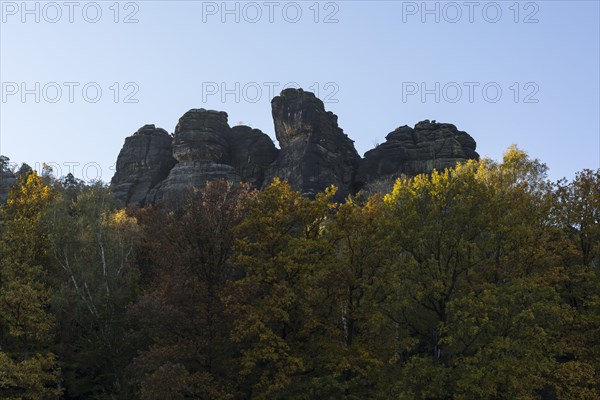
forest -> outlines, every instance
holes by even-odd
[[[470,160],[453,168],[376,185],[340,203],[334,201],[335,186],[308,199],[277,178],[263,191],[224,181],[209,182],[200,190],[191,190],[180,208],[170,209],[167,204],[124,208],[103,182],[85,183],[70,175],[55,178],[49,168],[39,173],[23,167],[0,213],[0,398],[9,400],[82,399],[404,399],[455,400],[478,399],[600,399],[600,170],[583,170],[570,180],[549,181],[545,164],[512,145],[501,160]]]

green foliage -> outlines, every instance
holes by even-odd
[[[225,284],[239,274],[231,260],[235,237],[233,228],[241,222],[247,200],[251,194],[244,188],[237,189],[222,180],[207,184],[206,188],[188,200],[184,208],[177,212],[166,212],[160,209],[143,210],[139,217],[143,233],[143,251],[149,259],[147,264],[148,286],[130,314],[138,321],[140,336],[144,345],[129,367],[141,399],[181,399],[190,397],[204,399],[232,399],[236,392],[235,377],[235,348],[230,341],[231,321],[226,318],[222,296]]]
[[[24,176],[12,187],[7,204],[2,211],[2,237],[0,244],[0,397],[14,399],[53,399],[61,392],[58,382],[58,370],[54,354],[47,350],[53,338],[54,319],[48,312],[47,268],[49,264],[47,236],[41,223],[43,212],[51,200],[51,191],[34,172]]]
[[[66,186],[59,186],[55,200],[46,210],[44,220],[48,234],[49,249],[56,272],[52,280],[53,290],[52,309],[57,318],[59,341],[56,350],[63,365],[63,378],[67,389],[66,396],[76,398],[109,398],[122,393],[124,385],[124,370],[134,350],[129,348],[129,343],[125,334],[127,330],[126,306],[135,299],[138,274],[134,263],[139,234],[136,220],[128,215],[125,210],[119,210],[107,187],[100,184],[83,187],[68,181]]]
[[[52,353],[36,354],[23,360],[17,361],[10,357],[5,353],[0,351],[0,392],[2,399],[11,400],[31,400],[54,399],[62,392],[57,384],[59,376],[56,366],[56,358]]]
[[[395,299],[389,300],[390,316],[408,336],[407,343],[412,344],[398,358],[401,366],[406,361],[411,368],[403,368],[397,392],[407,398],[538,398],[543,393],[554,393],[561,397],[561,387],[574,384],[559,380],[569,376],[560,371],[568,370],[563,360],[570,358],[567,342],[575,313],[561,298],[562,285],[569,279],[558,253],[563,246],[551,214],[554,198],[551,185],[544,180],[545,167],[538,162],[529,160],[526,154],[513,147],[506,152],[502,165],[486,160],[469,162],[447,171],[399,181],[386,199],[391,214],[388,218],[391,246],[395,245],[400,256],[396,271],[398,286]],[[445,392],[429,393],[430,387],[415,392],[415,381],[443,379],[434,387],[445,388]]]
[[[573,314],[569,329],[564,332],[564,349],[566,361],[556,373],[556,379],[560,381],[557,391],[560,398],[580,398],[584,399],[598,397],[600,374],[600,201],[600,171],[582,170],[572,182],[561,181],[557,183],[555,207],[552,213],[556,224],[562,231],[560,252],[563,269],[566,276],[563,285],[559,288],[564,302],[570,306]]]
[[[58,181],[48,169],[44,177],[25,171],[1,212],[0,269],[0,398],[13,399],[111,399],[421,399],[426,400],[509,399],[600,399],[600,171],[583,170],[571,181],[548,182],[545,165],[513,146],[507,150],[501,162],[475,159],[450,169],[397,180],[390,193],[358,196],[338,205],[333,186],[310,200],[293,191],[288,183],[277,180],[259,192],[220,181],[211,183],[184,202],[184,207],[171,211],[160,206],[122,210],[102,183],[88,186],[70,176]]]
[[[236,261],[245,275],[232,283],[227,301],[229,313],[234,320],[232,339],[239,345],[242,356],[240,361],[241,365],[242,390],[256,398],[269,398],[288,386],[296,376],[306,373],[312,367],[302,355],[315,351],[310,340],[322,329],[314,313],[315,299],[314,292],[319,269],[327,255],[328,242],[322,235],[330,211],[336,206],[329,201],[335,192],[331,190],[319,195],[312,201],[291,190],[289,183],[277,180],[258,195],[248,206],[247,216],[239,227],[240,238],[237,244],[238,254]]]

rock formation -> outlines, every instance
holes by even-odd
[[[228,140],[230,147],[230,163],[236,170],[242,181],[252,184],[255,187],[260,187],[267,182],[265,176],[266,170],[273,162],[277,158],[279,151],[275,146],[273,142],[268,135],[257,129],[253,129],[247,126],[241,125],[232,128],[228,133]]]
[[[281,150],[277,159],[267,172],[268,176],[267,183],[275,176],[289,181],[293,188],[311,197],[333,183],[338,189],[338,197],[343,198],[354,191],[354,175],[361,158],[356,151],[352,141],[337,124],[337,116],[325,110],[323,102],[312,93],[297,89],[287,89],[272,100],[272,112],[276,134]]]
[[[386,142],[371,150],[366,152],[358,170],[357,180],[361,186],[377,180],[396,177],[402,174],[412,176],[422,173],[431,173],[434,169],[441,170],[454,166],[459,162],[471,159],[478,159],[479,155],[475,152],[476,144],[473,138],[465,132],[458,130],[453,124],[431,122],[426,120],[416,124],[413,129],[406,125],[398,128],[386,136]]]
[[[213,111],[202,109],[192,109],[184,114],[177,124],[173,138],[173,156],[176,162],[166,178],[153,192],[149,193],[147,201],[173,201],[191,186],[203,186],[207,180],[224,179],[234,181],[238,180],[235,170],[226,163],[229,157],[229,150],[225,132],[230,129],[227,123],[227,114],[223,112]]]
[[[160,201],[177,202],[191,187],[202,187],[208,180],[225,179],[236,183],[247,182],[257,187],[262,187],[265,169],[274,161],[277,155],[277,150],[269,137],[259,130],[244,126],[229,127],[227,120],[229,116],[224,112],[201,109],[192,109],[181,117],[172,137],[163,130],[152,125],[144,127],[126,141],[117,161],[117,171],[112,181],[112,190],[116,197],[128,204],[143,205],[147,203]]]
[[[125,143],[117,159],[115,175],[112,179],[111,186],[114,195],[128,204],[144,205],[149,193],[166,178],[175,163],[172,154],[172,137],[163,129],[157,128],[153,125],[145,125],[130,137],[126,138]]]
[[[4,204],[7,201],[11,186],[17,181],[16,176],[8,169],[3,165],[0,164],[0,204]]]
[[[112,181],[112,189],[116,197],[128,204],[142,205],[162,201],[170,203],[181,198],[181,194],[193,187],[202,187],[207,180],[224,179],[237,183],[246,182],[257,188],[267,186],[275,176],[289,181],[293,188],[310,197],[332,184],[337,187],[339,200],[374,182],[393,178],[403,174],[411,176],[453,166],[458,162],[479,157],[475,150],[476,145],[472,137],[450,124],[422,121],[413,128],[404,125],[387,135],[386,142],[366,153],[363,160],[357,153],[351,140],[338,125],[336,115],[325,110],[323,103],[312,93],[297,89],[287,89],[272,100],[272,112],[276,136],[282,149],[277,149],[270,138],[260,130],[245,126],[229,127],[226,112],[193,108],[181,117],[172,137],[162,129],[147,125],[127,139],[117,161],[117,171]]]

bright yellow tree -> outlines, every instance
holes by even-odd
[[[42,222],[42,215],[51,198],[51,190],[35,172],[31,172],[13,186],[6,206],[2,211],[3,226],[0,247],[0,396],[4,399],[54,399],[61,391],[58,382],[58,370],[55,357],[48,349],[53,336],[53,319],[48,311],[48,290],[45,284],[48,261],[47,241]]]

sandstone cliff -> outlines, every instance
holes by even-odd
[[[0,166],[0,204],[6,203],[10,190],[11,186],[17,181],[16,176],[10,171],[2,166]]]
[[[148,194],[160,183],[165,179],[176,162],[172,155],[172,137],[163,129],[157,128],[153,125],[145,125],[131,136],[125,139],[125,143],[117,159],[116,166],[116,172],[111,182],[111,188],[116,197],[128,203],[140,205],[145,204]]]
[[[176,162],[166,178],[153,190],[148,192],[146,202],[165,201],[172,202],[177,201],[192,187],[202,187],[207,181],[223,179],[236,183],[247,182],[257,187],[262,187],[265,169],[274,161],[277,155],[277,150],[268,136],[259,130],[244,126],[239,126],[232,128],[228,125],[228,115],[224,112],[201,109],[193,109],[184,114],[180,119],[173,136],[173,156]]]
[[[325,111],[323,102],[312,93],[294,89],[287,89],[272,100],[272,112],[276,136],[281,148],[278,158],[267,171],[268,177],[265,183],[270,183],[275,176],[288,180],[294,189],[311,197],[333,183],[338,189],[338,196],[342,198],[355,191],[354,176],[361,159],[354,147],[353,143],[338,125],[336,115]]]
[[[126,140],[117,161],[117,171],[112,180],[112,190],[124,203],[142,205],[158,201],[171,202],[181,199],[181,195],[193,187],[202,187],[208,180],[225,179],[235,183],[246,182],[257,188],[265,187],[276,177],[289,181],[293,188],[310,197],[332,184],[338,187],[338,199],[342,199],[368,185],[381,180],[390,180],[400,175],[415,175],[454,166],[458,162],[479,158],[475,150],[476,144],[472,137],[451,124],[422,121],[413,128],[404,125],[387,135],[386,142],[369,151],[361,158],[355,150],[353,142],[338,125],[337,115],[325,110],[324,103],[312,93],[297,89],[287,89],[271,101],[274,130],[281,149],[276,148],[271,139],[261,131],[247,126],[230,127],[226,112],[193,108],[181,117],[172,137],[162,129],[147,124]]]
[[[431,122],[426,120],[416,124],[414,128],[405,125],[398,128],[386,136],[386,142],[371,150],[366,152],[358,170],[357,181],[361,186],[380,179],[393,178],[403,175],[414,176],[421,173],[431,173],[433,169],[442,170],[454,166],[459,162],[480,158],[475,150],[476,144],[473,138],[465,132],[458,130],[453,124]]]

